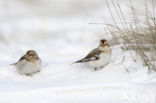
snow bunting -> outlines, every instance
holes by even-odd
[[[17,69],[20,74],[23,74],[29,76],[27,75],[31,75],[40,71],[41,65],[41,59],[39,58],[37,53],[33,50],[29,50],[25,55],[21,57],[17,63],[11,65],[15,65]]]
[[[101,41],[100,39],[100,43],[99,47],[93,50],[84,58],[80,60],[75,62],[76,63],[85,63],[89,64],[89,66],[94,68],[96,70],[100,68],[102,68],[107,65],[110,61],[111,60],[112,50],[109,45],[106,39],[102,39]]]

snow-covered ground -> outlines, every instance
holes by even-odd
[[[0,103],[72,103],[156,103],[156,73],[148,74],[147,67],[143,67],[141,61],[133,62],[130,52],[125,52],[120,49],[121,45],[114,46],[112,47],[113,51],[112,59],[110,64],[101,70],[95,71],[84,64],[80,64],[70,65],[71,63],[84,57],[89,51],[98,46],[98,41],[102,38],[109,38],[103,34],[104,30],[104,25],[90,25],[87,23],[112,23],[112,21],[104,1],[102,0],[63,0],[65,1],[57,0],[22,0],[24,1],[16,0],[0,0],[1,9],[0,18],[0,58]],[[16,62],[28,49],[33,49],[37,51],[43,62],[42,71],[30,77],[17,74],[16,68],[8,64]],[[122,0],[122,5],[125,11],[129,13],[126,8],[128,3]],[[128,72],[124,69],[126,68],[130,71]],[[125,58],[123,63],[124,56]],[[140,3],[140,5],[144,3]]]

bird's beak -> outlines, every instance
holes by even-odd
[[[26,53],[25,58],[28,58],[30,56],[27,54]]]
[[[101,48],[102,47],[106,46],[104,44],[100,44]]]

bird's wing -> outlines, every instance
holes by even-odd
[[[85,62],[98,60],[99,58],[99,54],[100,56],[101,52],[98,48],[93,50],[86,56],[86,57],[81,60],[74,62],[76,63]]]
[[[21,57],[18,61],[18,62],[11,64],[12,65],[16,65],[21,61],[25,59],[25,55]]]
[[[19,62],[26,59],[25,56],[25,55],[21,57],[18,61]]]
[[[95,49],[91,51],[84,59],[86,61],[92,61],[100,59],[99,58],[100,53],[101,55],[101,50],[97,49]]]

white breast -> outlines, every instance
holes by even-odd
[[[88,62],[89,66],[93,67],[94,68],[101,68],[105,66],[110,62],[111,58],[112,51],[111,48],[105,48],[104,52],[105,50],[105,52],[100,54],[99,59],[99,60],[92,61]]]
[[[19,62],[18,63],[16,66],[17,69],[20,74],[32,74],[37,72],[40,71],[41,65],[41,60],[37,60],[34,62],[29,62],[25,60],[23,60]]]

